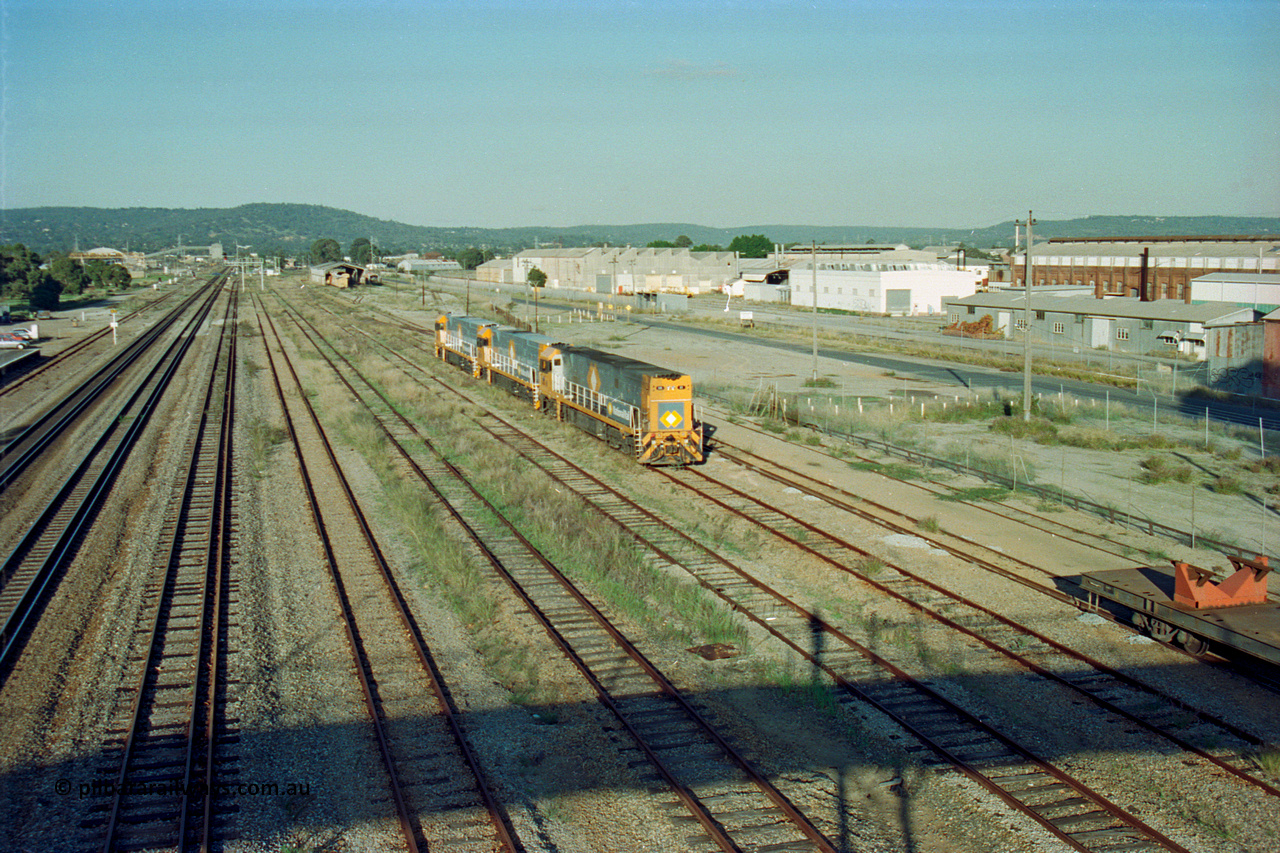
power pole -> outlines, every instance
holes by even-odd
[[[1035,222],[1029,210],[1027,222],[1027,243],[1025,293],[1024,347],[1023,422],[1029,421],[1031,416],[1032,390],[1031,372],[1032,366],[1031,339],[1031,327],[1032,313],[1031,302],[1033,261],[1032,256],[1033,241],[1032,227]]]
[[[816,239],[812,244],[812,255],[811,259],[813,295],[813,358],[812,379],[814,387],[817,387],[818,364],[817,333],[817,282]]]

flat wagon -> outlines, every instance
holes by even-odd
[[[1280,603],[1267,595],[1267,577],[1270,571],[1266,556],[1253,560],[1229,555],[1235,573],[1218,583],[1213,572],[1176,560],[1170,568],[1146,567],[1085,573],[1080,580],[1090,608],[1096,610],[1106,602],[1114,602],[1130,610],[1134,624],[1158,641],[1176,643],[1196,655],[1211,650],[1233,650],[1280,667]]]

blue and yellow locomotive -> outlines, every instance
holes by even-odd
[[[643,464],[680,465],[699,463],[704,459],[702,427],[694,420],[691,377],[621,355],[557,342],[549,337],[504,326],[480,318],[444,314],[436,321],[436,356],[469,371],[474,376],[531,402],[536,408],[596,436],[632,455]]]

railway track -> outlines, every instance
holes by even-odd
[[[680,691],[616,628],[601,610],[531,544],[468,480],[466,475],[436,452],[425,435],[296,313],[293,318],[349,389],[378,419],[391,446],[446,508],[475,544],[491,571],[520,598],[544,630],[582,675],[632,743],[632,748],[650,769],[650,782],[664,784],[701,829],[703,841],[721,850],[835,851],[827,837],[770,781],[753,768]]]
[[[1062,574],[1010,554],[999,552],[981,543],[951,531],[935,535],[924,529],[923,521],[878,502],[868,495],[856,495],[797,470],[782,465],[746,449],[717,442],[717,454],[737,465],[779,485],[895,533],[912,536],[969,564],[1064,604],[1085,610],[1088,596],[1074,576]],[[1054,523],[1036,516],[1030,521],[983,506],[962,502],[967,506],[1002,519],[1022,529],[1046,533],[1058,541],[1064,540],[1116,556],[1122,553],[1097,544],[1095,536],[1066,524]],[[1187,634],[1179,638],[1174,630],[1163,634],[1147,631],[1152,638],[1166,647],[1207,663],[1219,664],[1202,658],[1212,650],[1206,640]],[[1092,612],[1114,623],[1132,628],[1141,624],[1104,608],[1092,608]],[[1264,672],[1253,672],[1233,662],[1230,667],[1274,690],[1274,680],[1267,678]],[[947,494],[942,491],[890,477],[900,483],[924,489],[934,494]],[[1280,603],[1280,597],[1271,592],[1269,600]]]
[[[1055,518],[1010,504],[968,500],[959,497],[960,490],[944,483],[899,477],[876,460],[862,455],[854,454],[840,460],[841,464],[860,463],[872,467],[878,476],[907,488],[950,500],[984,516],[1015,525],[1021,528],[1067,539],[1074,543],[1101,553],[1127,560],[1133,549],[1125,547],[1106,537]],[[782,474],[792,479],[798,488],[815,488],[855,500],[864,508],[869,508],[886,519],[899,518],[916,521],[866,495],[852,495],[798,471],[788,470]],[[758,470],[762,475],[777,480],[778,476],[768,474],[770,461],[746,449],[718,439],[717,449],[743,466]],[[988,550],[988,562],[1004,560],[1041,575],[1059,577],[1038,566]],[[744,423],[736,423],[737,428],[767,439],[778,437]],[[974,549],[983,549],[982,544],[953,535]],[[702,406],[701,411],[719,411],[713,407]],[[813,452],[823,453],[822,448],[810,448]],[[1273,600],[1280,600],[1280,596],[1272,594]],[[1111,520],[1111,525],[1118,525],[1119,521]],[[720,411],[727,418],[729,413]]]
[[[997,742],[993,755],[980,754],[976,761],[965,760],[966,749],[948,751],[948,741],[959,729],[952,730],[952,725],[985,725],[979,720],[962,720],[964,712],[953,705],[948,712],[940,712],[934,702],[946,700],[937,695],[878,701],[876,696],[863,694],[853,685],[874,684],[877,680],[856,669],[844,675],[823,663],[831,678],[851,693],[855,693],[890,714],[951,762],[1020,810],[1031,812],[1033,817],[1077,849],[1109,849],[1115,843],[1122,849],[1183,849],[1117,807],[1113,810],[1102,797],[1075,782],[994,732],[985,732]],[[1147,714],[1145,720],[1124,705],[1150,704],[1150,688],[1130,683],[1122,686],[1146,691],[1139,702],[1117,690],[1116,678],[1096,672],[1073,679],[1059,679],[1063,686],[1086,693],[1103,707],[1173,741],[1183,749],[1204,758],[1265,793],[1275,795],[1275,788],[1254,774],[1240,749],[1216,750],[1220,755],[1212,755],[1178,737],[1173,730],[1188,723],[1186,711],[1196,718],[1195,709],[1175,709],[1174,719],[1156,720],[1157,714]],[[763,589],[759,581],[738,569],[719,578],[705,573],[698,580],[772,633],[788,608],[796,623],[775,635],[802,654],[813,639],[813,625],[820,625],[823,636],[837,636],[839,632],[791,602],[779,600],[780,593]],[[996,775],[984,772],[991,763],[1006,765],[1017,758],[1026,773]],[[950,718],[950,725],[943,725],[941,735],[935,738],[932,723],[920,727],[918,720],[931,721],[942,713],[953,714],[959,712],[960,718]],[[1231,727],[1202,713],[1191,724],[1209,723],[1257,744],[1246,732],[1232,732]],[[529,440],[526,435],[499,431],[494,433],[507,447],[519,450],[521,440]],[[890,667],[889,686],[897,686],[907,677],[886,661],[875,660],[876,666]],[[785,527],[791,520],[759,515],[754,521],[774,530],[780,522]],[[857,646],[849,637],[841,640],[852,653],[874,660],[874,654]],[[1023,664],[1042,675],[1051,674],[1056,667],[1046,664]],[[581,474],[565,474],[558,481],[583,493],[573,483]],[[747,601],[722,594],[734,588],[747,594]],[[981,641],[1006,655],[1009,649],[998,649],[999,644],[987,637]],[[1036,801],[1038,797],[1053,793],[1066,794],[1060,798]],[[763,512],[766,508],[758,506],[744,512],[748,516]],[[1025,783],[1034,796],[1019,797]],[[1099,830],[1098,823],[1109,820],[1116,822]],[[543,451],[531,452],[526,458],[537,459]],[[765,615],[752,611],[752,604],[759,605]],[[400,352],[391,355],[410,365]],[[1047,643],[1048,650],[1055,654],[1062,651]],[[698,578],[698,571],[682,567]],[[923,597],[933,597],[934,590]],[[892,713],[894,708],[904,713]]]
[[[95,343],[104,339],[111,331],[109,326],[83,337],[51,357],[42,361],[38,366],[26,371],[12,381],[0,386],[0,400],[12,393],[26,384],[57,368],[62,369],[75,357],[85,351]],[[169,290],[161,296],[143,307],[119,318],[117,322],[122,324],[139,317],[144,312],[162,305],[175,296],[176,290]]]
[[[20,653],[25,636],[38,617],[47,596],[75,552],[82,535],[108,493],[112,483],[185,358],[197,330],[211,311],[219,290],[213,287],[201,292],[203,301],[195,306],[174,339],[136,386],[81,461],[14,545],[0,569],[0,620],[0,678],[6,678]],[[70,426],[70,419],[60,429]]]
[[[116,382],[126,376],[128,370],[152,351],[152,346],[194,306],[203,299],[207,301],[211,291],[215,291],[219,282],[215,280],[208,287],[199,289],[133,341],[86,380],[17,432],[0,451],[0,491],[7,489],[23,471],[90,408],[108,398]],[[191,333],[189,325],[183,333]]]
[[[662,531],[642,530],[636,515],[651,525],[657,518],[511,425],[490,413],[482,425],[506,447],[552,473],[545,460],[554,459],[556,467],[569,466],[555,477],[630,531],[670,565],[689,574],[767,632],[829,675],[848,701],[860,700],[882,711],[949,763],[1076,849],[1084,851],[1116,849],[1180,851],[1186,849],[1097,792],[1030,752],[923,682],[916,679],[784,595],[664,524]],[[694,552],[680,561],[656,543],[669,543],[673,534]],[[488,408],[434,376],[429,379],[481,408]],[[834,640],[838,646],[816,654],[818,644]],[[588,493],[601,489],[609,498],[592,500]],[[403,364],[413,363],[396,352]]]
[[[340,606],[342,622],[394,806],[400,839],[406,850],[446,849],[464,851],[523,850],[506,812],[492,792],[460,722],[460,715],[408,604],[341,469],[332,446],[305,392],[275,325],[259,304],[258,317],[264,331],[269,329],[276,346],[266,349],[289,436],[296,450],[308,500]],[[282,373],[297,394],[286,394]],[[342,501],[323,500],[320,495],[342,495]]]
[[[232,447],[236,378],[235,293],[228,298],[201,409],[200,421],[188,445],[184,482],[164,521],[163,564],[145,594],[153,609],[143,631],[141,670],[128,692],[132,695],[126,720],[103,749],[102,759],[114,761],[101,772],[110,782],[82,825],[102,851],[147,849],[208,850],[233,805],[214,810],[217,790],[237,770],[219,748],[234,740],[234,722],[226,716],[225,654],[232,650],[230,633],[236,602],[235,490]]]

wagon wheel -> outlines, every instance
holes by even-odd
[[[1185,631],[1178,631],[1176,637],[1176,642],[1184,648],[1188,653],[1198,656],[1204,654],[1208,648],[1208,642],[1203,638],[1190,633]]]
[[[1154,639],[1161,642],[1168,642],[1172,641],[1177,631],[1175,627],[1163,621],[1152,616],[1148,618],[1147,630]]]

